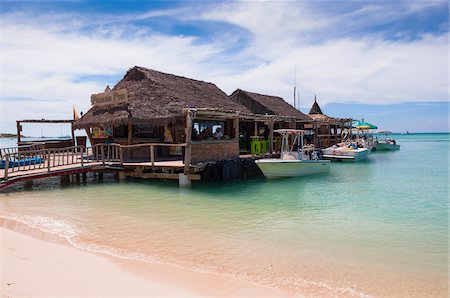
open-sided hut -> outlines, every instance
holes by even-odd
[[[104,93],[92,95],[91,100],[92,105],[91,109],[75,122],[74,127],[78,129],[87,129],[92,144],[103,142],[108,138],[115,143],[126,144],[155,143],[184,144],[189,156],[183,159],[189,163],[197,163],[203,161],[234,158],[239,156],[238,135],[238,118],[240,113],[245,114],[252,113],[246,107],[229,100],[228,96],[213,83],[201,81],[165,73],[141,67],[135,66],[128,71],[122,80],[117,83],[110,91],[108,87]],[[157,158],[180,158],[183,153],[180,146],[171,148],[161,145],[156,152]],[[134,152],[133,158],[144,158],[145,152],[138,153]],[[214,135],[216,131],[220,132]]]
[[[344,129],[351,128],[352,123],[352,119],[335,118],[325,115],[322,111],[319,105],[315,95],[315,99],[313,104],[308,115],[312,119],[313,119],[315,123],[307,125],[308,128],[312,129],[317,137],[315,139],[315,145],[320,148],[324,148],[333,145],[342,141],[342,133]]]
[[[271,139],[268,135],[272,129],[287,128],[292,128],[303,129],[306,123],[312,123],[312,120],[306,115],[301,112],[285,101],[280,97],[262,94],[246,91],[241,89],[237,89],[229,96],[233,101],[242,105],[255,114],[266,115],[270,115],[270,120],[264,119],[260,119],[260,121],[246,120],[240,120],[240,132],[245,136],[244,138],[245,142],[241,142],[241,150],[249,149],[253,149],[249,139],[252,139],[252,144],[257,137],[267,140]],[[275,152],[279,149],[280,142],[279,138],[275,135]]]

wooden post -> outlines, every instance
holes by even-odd
[[[151,166],[154,167],[154,156],[155,158],[154,153],[154,147],[152,144],[150,147],[151,162]]]
[[[187,174],[189,173],[189,166],[191,162],[191,148],[192,128],[193,121],[192,116],[192,112],[189,108],[186,114],[186,145],[184,163],[184,173]]]
[[[269,128],[269,134],[270,150],[270,154],[273,154],[273,150],[274,146],[273,147],[274,137],[273,131],[274,129],[274,120],[272,119],[270,119]]]
[[[51,151],[49,150],[47,150],[47,159],[48,163],[47,164],[47,169],[49,173],[50,171],[51,165],[50,161],[51,157]]]
[[[258,135],[257,122],[255,119],[254,126],[254,136],[257,136]]]
[[[9,163],[10,158],[9,154],[6,154],[5,157],[6,158],[5,162],[4,179],[6,180],[8,179]]]
[[[17,145],[20,146],[21,138],[21,130],[22,130],[21,128],[20,121],[16,121],[17,125]]]
[[[239,140],[239,113],[237,113],[236,118],[234,120],[235,136],[236,139]]]
[[[71,130],[72,140],[74,145],[74,147],[76,143],[75,138],[73,124],[75,123],[71,122]]]
[[[101,152],[102,164],[105,165],[105,159],[104,150],[104,146],[102,143],[101,148]]]
[[[122,166],[123,162],[123,149],[120,145],[119,149],[120,159],[120,163]]]
[[[128,123],[128,145],[131,145],[133,140],[132,128],[134,127],[132,125],[129,121]]]
[[[133,127],[131,123],[129,121],[128,124],[128,145],[131,145],[133,141]],[[129,151],[130,159],[133,159],[133,148],[129,148]]]
[[[82,146],[80,147],[81,157],[81,167],[85,166],[84,165],[84,147]]]
[[[88,138],[91,145],[92,147],[94,144],[94,143],[92,135],[90,131],[90,128],[85,128],[85,132],[86,132]]]

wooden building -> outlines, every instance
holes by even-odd
[[[260,121],[246,120],[240,121],[241,144],[240,143],[241,151],[247,151],[253,149],[254,140],[258,137],[271,143],[272,137],[275,141],[275,146],[269,149],[272,151],[278,151],[281,140],[280,136],[270,137],[270,131],[274,129],[287,128],[291,128],[304,129],[305,124],[314,122],[309,117],[301,112],[285,101],[280,97],[255,93],[247,91],[241,89],[237,89],[230,95],[230,99],[237,103],[244,106],[254,114],[261,115],[265,115],[268,119],[261,118]]]
[[[124,154],[128,160],[147,160],[151,157],[157,160],[183,160],[187,172],[189,166],[204,162],[239,158],[239,119],[258,119],[263,117],[254,114],[244,106],[230,99],[225,93],[212,83],[190,79],[137,66],[130,69],[123,78],[111,89],[107,88],[104,93],[91,95],[92,108],[73,124],[76,129],[86,129],[91,144],[110,142],[124,145],[155,144],[156,152],[149,152],[148,147],[131,146]]]
[[[342,134],[345,129],[350,129],[352,125],[352,119],[338,118],[329,117],[323,113],[317,101],[315,96],[314,102],[308,115],[315,122],[312,124],[307,124],[305,128],[313,130],[315,134],[314,142],[316,147],[321,148],[325,148],[333,145],[338,143],[342,141]]]

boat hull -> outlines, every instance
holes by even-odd
[[[330,166],[330,161],[324,160],[290,160],[268,159],[262,159],[255,162],[259,167],[265,176],[270,179],[276,178],[291,177],[296,177],[329,172]]]
[[[378,142],[377,144],[376,142],[375,149],[377,151],[386,151],[390,150],[393,151],[398,150],[400,149],[400,145],[388,143],[384,143]]]
[[[369,150],[365,148],[356,150],[338,149],[337,149],[328,148],[323,150],[323,158],[328,160],[342,162],[357,162],[362,161],[367,159],[368,157]]]

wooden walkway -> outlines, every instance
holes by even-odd
[[[2,169],[0,169],[0,189],[17,182],[59,176],[100,171],[129,172],[130,176],[139,177],[139,173],[146,169],[183,171],[185,166],[182,160],[156,161],[153,153],[148,161],[142,161],[134,162],[123,159],[123,146],[116,144],[99,144],[89,148],[81,146],[76,146],[65,148],[52,149],[20,148],[19,147],[2,149],[1,153],[2,163]],[[175,179],[175,174],[163,173],[147,173],[145,174],[140,174],[140,177],[147,178]],[[155,144],[147,144],[153,152]],[[137,174],[129,169],[133,170],[137,169]],[[140,143],[139,147],[143,147]],[[193,180],[197,180],[195,176]]]

